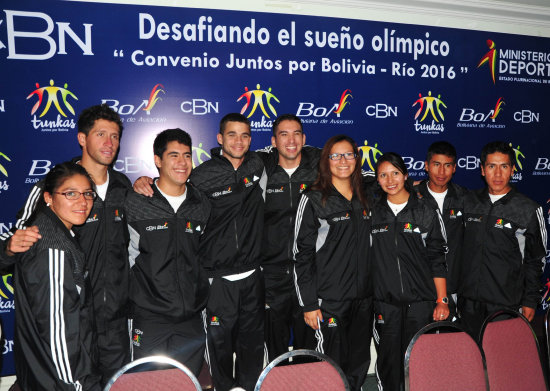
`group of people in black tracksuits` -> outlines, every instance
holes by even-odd
[[[16,332],[15,348],[18,383],[23,390],[96,390],[103,386],[114,372],[130,360],[155,354],[172,356],[198,374],[206,357],[216,390],[253,389],[264,364],[292,348],[312,348],[331,356],[342,368],[353,390],[361,390],[370,364],[370,340],[374,337],[378,354],[376,366],[380,389],[397,391],[402,387],[404,351],[413,335],[431,321],[458,319],[475,336],[485,316],[498,308],[520,309],[530,321],[540,298],[540,280],[546,252],[546,232],[541,207],[515,190],[509,183],[514,171],[512,147],[499,141],[486,145],[481,154],[481,170],[488,187],[472,193],[450,181],[456,169],[456,151],[447,141],[430,145],[425,164],[429,179],[413,186],[402,158],[391,151],[379,156],[374,177],[362,172],[359,152],[354,140],[343,134],[329,138],[322,150],[307,146],[300,118],[292,114],[281,115],[273,123],[272,145],[262,151],[250,152],[251,133],[248,118],[234,112],[222,118],[212,159],[193,169],[191,136],[180,129],[168,129],[158,134],[152,147],[159,178],[138,178],[133,191],[127,178],[111,168],[119,146],[123,126],[117,114],[104,104],[85,109],[79,117],[78,139],[83,157],[58,165],[32,190],[13,231],[3,236],[4,248],[0,260],[4,266],[15,264]]]

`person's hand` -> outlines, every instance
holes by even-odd
[[[304,312],[304,319],[307,325],[311,327],[311,328],[315,330],[319,329],[319,322],[323,322],[323,317],[320,309],[315,310],[307,312]]]
[[[535,309],[530,307],[522,306],[521,309],[522,309],[522,313],[525,318],[531,322],[534,318],[535,314]]]
[[[13,236],[9,239],[6,247],[6,251],[7,255],[12,256],[16,254],[28,251],[41,237],[39,230],[37,226],[32,226],[25,229],[20,229],[16,230]]]
[[[133,187],[134,191],[140,194],[148,197],[152,197],[153,195],[153,188],[152,190],[153,179],[149,177],[145,176],[140,176],[134,183]]]
[[[447,319],[450,313],[448,304],[442,303],[437,303],[433,313],[433,320],[436,321],[442,321]]]

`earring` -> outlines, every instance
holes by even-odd
[[[47,204],[46,202],[46,206],[49,207],[50,205],[49,201]]]

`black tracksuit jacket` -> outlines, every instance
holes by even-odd
[[[446,243],[440,215],[438,211],[417,198],[415,194],[411,193],[407,204],[404,209],[395,215],[388,205],[386,195],[378,199],[372,210],[372,242],[374,293],[375,299],[384,302],[395,305],[424,301],[436,301],[437,294],[433,280],[436,277],[446,278],[446,266],[445,261]]]
[[[194,169],[190,177],[191,183],[207,196],[212,208],[208,225],[201,239],[200,254],[201,263],[206,271],[208,277],[218,277],[245,272],[259,267],[263,223],[264,205],[265,173],[263,161],[254,152],[248,151],[241,165],[236,171],[230,162],[221,154],[221,148],[214,148],[211,152],[212,158]]]
[[[464,201],[465,223],[464,252],[462,262],[461,285],[458,294],[468,299],[511,307],[527,306],[535,309],[541,298],[541,277],[545,262],[547,236],[542,208],[536,203],[514,189],[493,204],[490,200],[487,189],[481,189],[469,194]]]
[[[321,308],[320,300],[336,302],[368,297],[372,295],[372,285],[370,251],[369,245],[370,223],[369,212],[364,208],[356,197],[349,201],[333,188],[324,205],[320,191],[308,191],[303,194],[298,207],[295,226],[295,242],[294,246],[295,268],[295,280],[299,302],[305,312],[311,311]]]
[[[294,225],[298,203],[303,192],[313,184],[317,177],[319,159],[321,151],[317,148],[305,146],[302,150],[300,163],[297,169],[290,177],[278,163],[279,155],[276,149],[268,153],[261,151],[257,152],[264,162],[267,176],[267,180],[262,247],[262,259],[261,264],[265,272],[279,272],[286,273],[291,268],[293,261]]]
[[[124,322],[128,315],[128,278],[129,274],[128,257],[128,242],[129,238],[124,210],[124,204],[127,194],[131,189],[131,184],[126,176],[109,168],[109,183],[105,200],[98,197],[94,200],[92,209],[85,224],[73,227],[76,238],[86,257],[87,268],[89,272],[96,320],[97,331],[101,333],[108,332],[115,322],[118,326]],[[44,182],[40,181],[32,189],[24,206],[17,215],[16,229],[22,228],[36,207]],[[81,158],[75,158],[72,162],[77,162]]]
[[[445,228],[447,238],[448,252],[446,255],[447,269],[447,292],[450,294],[456,293],[458,289],[458,284],[460,273],[460,266],[462,259],[462,252],[464,229],[464,214],[463,199],[469,190],[452,182],[448,184],[448,190],[443,203],[443,209],[442,216]],[[439,209],[437,202],[428,190],[428,181],[424,180],[415,187],[418,199],[424,199],[427,204],[435,209]]]
[[[23,390],[65,391],[74,390],[100,390],[99,382],[100,378],[95,369],[97,354],[93,329],[93,317],[92,300],[84,254],[71,234],[55,214],[48,208],[44,208],[31,223],[39,228],[42,238],[26,252],[17,255],[14,277],[16,312],[15,342],[14,346],[16,369],[18,383]]]
[[[176,213],[154,184],[152,198],[133,193],[128,194],[126,206],[127,218],[130,235],[130,243],[129,250],[131,270],[130,287],[130,299],[135,307],[178,321],[182,321],[192,318],[205,307],[208,298],[209,284],[198,258],[200,239],[204,231],[210,212],[210,206],[206,197],[188,183],[186,198]]]

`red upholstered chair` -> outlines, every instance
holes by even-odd
[[[136,360],[126,365],[114,374],[103,390],[106,391],[164,391],[168,390],[187,391],[201,391],[202,389],[197,379],[187,367],[175,360],[162,356],[151,356]],[[147,371],[126,373],[129,371],[134,370],[141,365],[150,365],[152,364],[171,368],[167,369],[149,370]]]
[[[295,350],[283,354],[272,361],[262,372],[255,387],[255,391],[313,391],[346,391],[350,389],[346,378],[342,370],[327,356],[312,350]],[[300,356],[300,363],[285,365],[277,365]],[[303,357],[307,357],[312,358],[313,362],[304,363]]]
[[[536,336],[527,319],[515,311],[503,310],[490,315],[485,321],[480,336],[481,345],[485,355],[489,382],[491,390],[506,391],[516,391],[520,390],[539,391],[548,390],[547,380],[542,369],[539,345]],[[509,319],[502,320],[495,319],[504,316]]]
[[[409,344],[405,356],[404,368],[405,374],[405,391],[411,391],[488,391],[483,355],[475,340],[454,323],[448,322],[434,322],[419,330]]]

